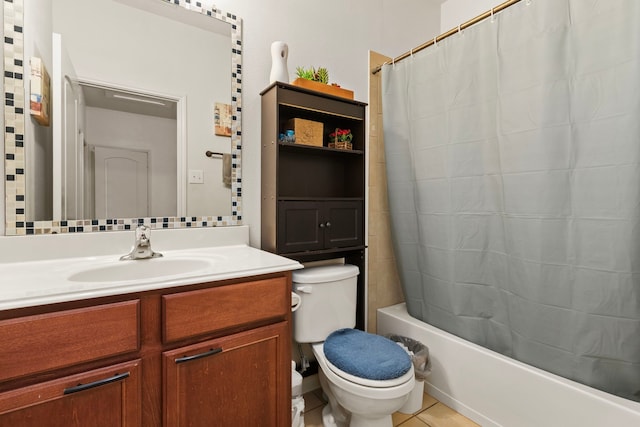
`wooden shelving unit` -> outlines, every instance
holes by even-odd
[[[359,267],[357,328],[364,328],[364,285],[365,281],[364,250],[365,193],[366,103],[321,93],[276,81],[261,93],[262,99],[262,249],[304,262],[340,258]],[[323,123],[323,147],[279,142],[277,136],[285,131],[287,122],[295,118]],[[329,136],[336,128],[350,129],[353,135],[353,150],[328,148]]]

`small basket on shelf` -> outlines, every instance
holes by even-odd
[[[329,148],[332,148],[346,150],[352,150],[352,143],[350,142],[343,142],[337,141],[339,142],[335,142],[329,143]]]
[[[336,130],[329,135],[330,141],[327,147],[332,148],[346,150],[352,150],[353,146],[351,141],[353,137],[352,132],[348,129],[342,129],[336,128]]]

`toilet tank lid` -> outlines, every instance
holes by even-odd
[[[342,265],[332,265],[306,268],[301,270],[297,270],[292,273],[292,281],[295,283],[315,283],[332,282],[354,277],[359,274],[359,269],[357,266],[346,264]]]

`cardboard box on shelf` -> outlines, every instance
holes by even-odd
[[[49,126],[50,120],[50,78],[41,58],[32,57],[30,61],[31,70],[30,81],[30,113],[36,122],[44,126]]]
[[[294,118],[287,121],[287,129],[292,129],[295,133],[295,143],[298,144],[323,147],[323,123],[299,118]]]

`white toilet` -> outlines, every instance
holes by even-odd
[[[402,407],[414,387],[414,371],[409,355],[397,344],[383,337],[352,329],[355,325],[356,313],[358,267],[351,265],[332,265],[293,271],[293,291],[301,297],[300,308],[293,313],[294,321],[294,340],[299,343],[310,343],[319,365],[319,381],[330,403],[323,409],[323,422],[325,427],[392,427],[391,414]]]

